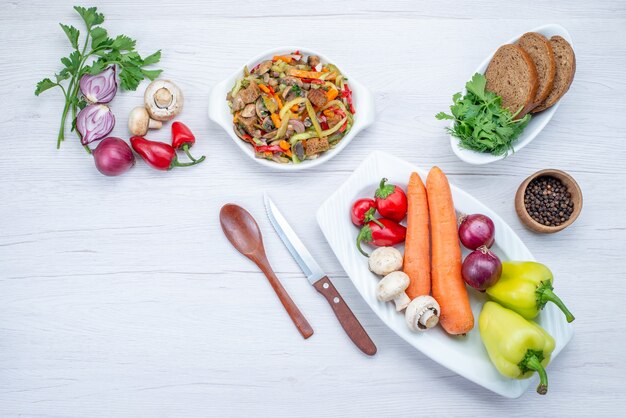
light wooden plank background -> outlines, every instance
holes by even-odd
[[[340,1],[294,2],[262,1],[99,1],[110,34],[125,33],[137,39],[141,53],[162,48],[164,75],[181,84],[187,98],[183,118],[199,138],[195,153],[209,155],[201,167],[160,174],[141,163],[120,179],[101,176],[71,134],[58,152],[54,145],[62,103],[59,91],[33,96],[34,83],[59,69],[58,60],[69,48],[57,22],[81,24],[71,8],[75,1],[0,1],[0,122],[3,148],[0,173],[0,416],[199,416],[429,416],[524,415],[610,416],[622,414],[626,404],[626,374],[624,325],[626,225],[625,216],[626,138],[624,127],[626,84],[626,6],[623,1],[483,2]],[[501,398],[440,367],[399,339],[368,310],[327,246],[313,216],[318,206],[372,150],[387,150],[425,168],[438,163],[454,182],[496,210],[517,232],[535,255],[555,270],[558,291],[577,315],[575,339],[550,367],[550,394],[545,398],[530,392],[517,401]],[[330,163],[310,172],[287,174],[262,169],[250,162],[206,116],[209,89],[257,52],[285,44],[305,45],[324,52],[375,93],[379,121]],[[511,36],[545,23],[560,23],[571,31],[577,51],[577,78],[551,123],[536,141],[510,159],[482,168],[461,163],[452,153],[441,123],[434,119],[486,55]],[[295,226],[377,344],[380,352],[372,359],[361,354],[347,339],[324,300],[309,286],[264,217],[262,191],[270,192],[279,206],[298,222]],[[523,229],[514,212],[513,197],[518,184],[535,170],[550,167],[565,169],[579,181],[585,196],[584,209],[575,226],[554,236],[537,236]],[[286,287],[315,328],[316,336],[304,342],[284,313],[262,274],[229,246],[218,225],[218,209],[226,202],[238,202],[256,215],[265,237],[269,257]],[[127,138],[125,114],[140,102],[141,92],[118,94],[112,105],[119,122],[113,134]],[[166,140],[168,129],[151,135]]]

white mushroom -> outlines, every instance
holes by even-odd
[[[410,280],[408,276],[404,272],[396,271],[385,276],[378,284],[376,293],[379,300],[386,302],[393,300],[396,306],[396,311],[401,311],[407,307],[411,301],[405,291],[409,284]]]
[[[151,119],[145,107],[141,106],[137,106],[129,113],[128,126],[129,130],[133,135],[142,136],[146,135],[148,129],[160,129],[162,126],[162,122],[157,120]]]
[[[148,85],[144,94],[144,100],[145,106],[151,118],[160,121],[169,121],[179,114],[182,110],[184,99],[182,92],[179,87],[169,80],[155,80]]]
[[[371,252],[368,262],[369,268],[372,272],[381,276],[385,276],[390,273],[402,269],[403,259],[402,254],[395,247],[380,247]]]
[[[439,321],[440,307],[437,301],[432,296],[419,296],[410,303],[406,309],[405,318],[407,324],[410,330],[415,332],[420,331],[425,331],[437,325]]]

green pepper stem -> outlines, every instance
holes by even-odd
[[[203,159],[195,160],[191,162],[187,163],[183,163],[179,162],[177,158],[176,158],[172,161],[171,166],[172,167],[187,167],[192,166],[198,164],[203,161]]]
[[[364,251],[361,246],[362,241],[371,241],[372,236],[371,229],[368,225],[364,225],[366,226],[362,227],[358,235],[357,234],[356,244],[358,251],[366,257],[369,257],[369,254]]]
[[[205,160],[206,157],[205,156],[201,156],[199,159],[195,159],[190,153],[188,144],[184,144],[183,147],[183,149],[187,156],[193,161],[199,163]]]
[[[537,388],[537,393],[544,395],[547,393],[548,387],[548,381],[547,374],[544,367],[542,365],[537,356],[533,354],[527,357],[525,364],[527,368],[535,371],[539,374],[540,382]]]
[[[365,213],[364,222],[365,223],[372,221],[382,228],[383,230],[385,227],[380,221],[375,218],[374,214],[376,210],[375,208],[371,208]]]
[[[567,322],[570,323],[575,319],[574,315],[570,312],[563,302],[553,291],[549,285],[540,290],[539,302],[541,306],[545,305],[548,301],[553,303],[558,306],[561,311],[565,314]]]

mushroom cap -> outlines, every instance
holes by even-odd
[[[150,117],[145,107],[143,106],[139,106],[132,109],[129,115],[128,124],[129,131],[134,135],[142,136],[146,134],[148,130],[148,126]]]
[[[146,89],[144,96],[144,103],[150,117],[155,120],[162,121],[169,121],[179,114],[182,110],[184,102],[184,97],[180,88],[170,80],[160,79],[151,82]]]
[[[369,268],[372,272],[381,276],[385,276],[390,273],[401,269],[403,264],[403,257],[400,251],[393,247],[378,247],[370,255],[368,262]]]
[[[378,284],[376,293],[379,300],[385,302],[393,300],[402,294],[408,286],[410,282],[409,276],[400,271],[395,271],[385,276]]]
[[[407,306],[405,314],[406,323],[410,330],[415,331],[425,331],[437,325],[439,321],[439,317],[441,310],[437,301],[432,297],[428,295],[424,295],[416,298]]]

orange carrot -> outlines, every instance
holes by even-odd
[[[461,273],[461,250],[458,235],[456,215],[448,181],[444,173],[437,167],[433,167],[427,177],[426,186],[430,217],[432,249],[432,269],[431,273],[432,283],[432,294],[441,306],[440,322],[445,331],[454,335],[465,334],[473,328],[474,320],[467,291]]]
[[[279,128],[281,124],[281,120],[279,116],[277,114],[273,113],[271,115],[271,119],[277,129]]]
[[[322,74],[321,72],[310,71],[300,70],[293,68],[289,68],[287,71],[287,75],[302,78],[319,79]],[[327,79],[331,79],[328,76]]]
[[[290,56],[274,56],[272,60],[272,61],[276,62],[277,61],[282,61],[288,64],[290,64],[292,61],[292,57]]]
[[[270,93],[270,90],[267,86],[263,84],[259,84],[258,86],[262,91],[266,93]]]
[[[404,272],[410,277],[410,282],[409,286],[406,290],[407,295],[412,299],[422,295],[429,295],[431,287],[429,220],[428,201],[424,185],[418,173],[411,174],[407,190],[408,205],[407,224],[404,258]]]
[[[326,94],[328,102],[329,101],[331,101],[335,99],[338,95],[338,90],[333,88],[334,89],[330,89]]]

